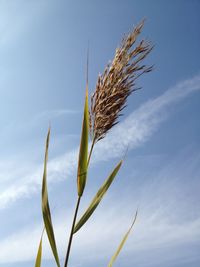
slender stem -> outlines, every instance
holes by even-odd
[[[93,138],[92,144],[90,150],[88,159],[87,164],[88,167],[89,165],[89,164],[92,153],[95,142],[95,138]]]
[[[71,245],[72,245],[73,233],[74,229],[77,216],[78,211],[81,198],[81,196],[79,196],[77,200],[76,208],[75,211],[72,225],[69,239],[67,251],[65,260],[64,267],[67,267],[68,262],[70,253]]]
[[[69,239],[68,244],[66,256],[65,260],[64,267],[67,267],[70,253],[73,237],[73,233],[75,225],[78,212],[81,198],[81,196],[79,196],[77,200],[76,208],[75,211],[72,225]],[[95,142],[95,137],[92,142],[87,163],[87,166],[89,166],[89,164],[92,153]]]

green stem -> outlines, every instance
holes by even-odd
[[[75,225],[78,212],[81,198],[81,196],[79,196],[77,200],[74,216],[72,225],[69,239],[68,244],[66,256],[65,260],[64,267],[67,267],[70,253],[73,237],[73,234]],[[95,142],[95,137],[92,142],[87,163],[87,166],[89,166],[89,164],[92,153]]]
[[[73,233],[75,225],[76,220],[79,207],[81,196],[79,196],[77,200],[76,208],[75,211],[72,225],[69,239],[67,251],[65,260],[64,267],[67,267],[70,253],[71,245],[72,245]]]
[[[92,143],[90,150],[88,159],[87,164],[87,166],[89,166],[90,160],[92,153],[95,142],[96,141],[94,137]]]

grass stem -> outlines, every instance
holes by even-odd
[[[73,233],[76,221],[78,211],[80,203],[81,197],[79,196],[77,200],[76,207],[75,211],[72,225],[69,239],[67,250],[66,256],[65,260],[64,267],[67,267],[70,253],[72,242],[73,237]]]
[[[90,160],[92,153],[95,142],[95,138],[93,138],[92,144],[90,150],[87,163],[87,166],[89,166]]]
[[[64,267],[67,267],[70,253],[73,237],[73,233],[76,221],[77,216],[80,203],[81,197],[80,195],[77,200],[74,216],[72,225],[69,239],[68,244],[66,256],[65,260]],[[92,142],[92,143],[89,154],[87,165],[89,166],[90,160],[92,153],[95,142],[95,137]]]

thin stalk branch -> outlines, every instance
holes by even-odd
[[[67,251],[65,260],[64,267],[67,267],[70,253],[71,245],[72,245],[73,233],[76,221],[78,211],[81,198],[80,195],[77,200],[76,208],[75,211],[72,225],[69,239]]]
[[[81,196],[79,196],[77,200],[74,216],[72,225],[69,239],[68,244],[66,256],[65,260],[64,267],[67,267],[70,253],[73,237],[73,233],[75,225],[78,212],[81,198]],[[92,142],[87,163],[87,166],[89,166],[89,164],[92,153],[95,142],[95,137]]]
[[[92,143],[90,150],[87,163],[87,166],[89,166],[90,160],[92,153],[95,142],[96,141],[94,137]]]

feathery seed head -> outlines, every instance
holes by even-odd
[[[139,89],[135,87],[135,81],[139,76],[152,70],[152,67],[147,67],[140,62],[149,54],[153,47],[147,41],[143,40],[138,44],[135,48],[131,49],[141,31],[144,24],[144,20],[138,25],[137,25],[129,35],[122,40],[121,47],[117,48],[115,54],[113,61],[107,65],[102,75],[99,75],[97,82],[95,91],[91,97],[90,124],[90,128],[94,143],[105,137],[106,133],[116,124],[118,123],[118,119],[121,114],[121,112],[124,108],[128,97],[132,92]]]

